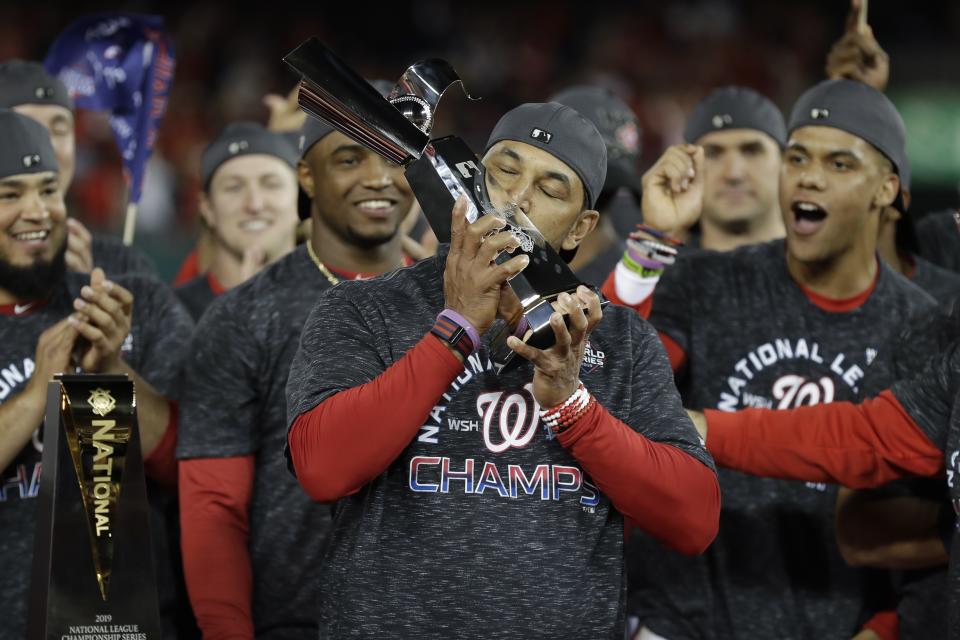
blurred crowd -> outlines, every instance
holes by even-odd
[[[712,87],[732,83],[753,87],[785,110],[805,86],[823,74],[823,53],[838,35],[845,7],[832,1],[772,3],[755,0],[704,0],[663,3],[657,2],[551,2],[463,4],[424,0],[377,5],[373,17],[353,6],[324,4],[306,9],[294,3],[252,5],[240,11],[225,2],[136,2],[108,9],[163,14],[174,41],[178,64],[170,100],[147,176],[139,223],[140,244],[159,264],[162,275],[171,276],[197,231],[197,181],[200,152],[225,122],[268,119],[265,94],[287,94],[297,78],[280,59],[308,36],[317,35],[369,77],[395,79],[410,62],[426,57],[446,57],[459,72],[470,92],[483,100],[471,103],[451,95],[442,110],[438,133],[455,131],[476,147],[507,107],[548,95],[568,85],[585,82],[610,87],[634,109],[643,130],[642,166],[648,166],[666,145],[680,141],[686,112]],[[954,3],[924,3],[924,11],[908,11],[885,2],[872,7],[871,23],[892,58],[891,91],[946,83],[960,56],[951,44],[960,20],[960,7]],[[93,228],[120,232],[124,198],[119,158],[104,114],[79,112],[77,174],[70,210]],[[0,58],[42,59],[49,44],[64,27],[81,14],[109,7],[102,3],[15,3],[0,7]],[[951,184],[928,196],[924,191],[914,194],[924,211],[946,205]]]

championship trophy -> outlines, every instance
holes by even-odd
[[[161,634],[143,463],[136,417],[134,385],[125,375],[61,375],[48,384],[41,480],[28,623],[29,640],[66,640],[97,637],[153,640]]]
[[[444,60],[432,59],[419,62],[409,67],[386,98],[315,38],[310,38],[283,59],[302,76],[298,103],[308,115],[321,119],[384,158],[404,167],[406,176],[428,221],[440,242],[449,242],[452,206],[460,196],[467,195],[469,204],[468,221],[472,223],[481,215],[496,213],[507,222],[507,231],[515,236],[522,252],[531,258],[528,266],[508,282],[522,305],[522,318],[514,318],[520,328],[518,337],[536,348],[547,349],[555,343],[555,336],[549,320],[553,312],[552,302],[563,292],[573,293],[582,283],[515,203],[496,209],[489,200],[482,162],[459,137],[451,136],[430,140],[437,106],[447,89],[461,81],[455,70]],[[505,343],[511,334],[510,322],[495,330],[491,342],[491,356],[499,374],[516,362],[515,354]],[[502,263],[514,255],[501,253],[496,262]]]

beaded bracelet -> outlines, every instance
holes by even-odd
[[[581,382],[571,396],[562,404],[547,410],[540,410],[540,419],[555,435],[560,433],[571,426],[591,408],[596,401],[594,397],[589,393]]]

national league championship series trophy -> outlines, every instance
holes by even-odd
[[[432,59],[419,62],[409,67],[386,98],[315,38],[310,38],[283,59],[302,76],[298,102],[305,113],[324,121],[379,155],[405,168],[405,174],[427,219],[440,242],[449,242],[452,206],[461,195],[466,195],[470,206],[467,218],[472,223],[481,215],[496,213],[507,221],[507,230],[517,238],[521,251],[529,256],[530,262],[524,270],[510,280],[509,284],[520,300],[527,329],[520,339],[543,350],[555,344],[555,335],[548,321],[554,310],[551,303],[561,293],[575,291],[582,283],[515,203],[497,210],[491,203],[487,191],[482,162],[466,144],[456,135],[430,140],[437,106],[445,91],[454,84],[462,82],[454,69],[444,60]],[[499,373],[518,361],[505,341],[512,333],[507,323],[491,337],[491,356]],[[512,258],[503,252],[496,260],[502,262]]]
[[[160,638],[159,610],[148,517],[144,470],[137,423],[134,384],[124,375],[62,374],[49,383],[44,428],[44,443],[27,635],[30,640],[71,640],[83,638],[107,638],[119,640],[152,640]]]

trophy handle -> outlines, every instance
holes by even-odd
[[[434,116],[438,105],[447,90],[455,84],[459,84],[469,100],[478,100],[469,94],[457,72],[447,61],[440,59],[429,59],[414,63],[404,73],[393,88],[386,99],[412,123],[429,137],[435,120]]]

